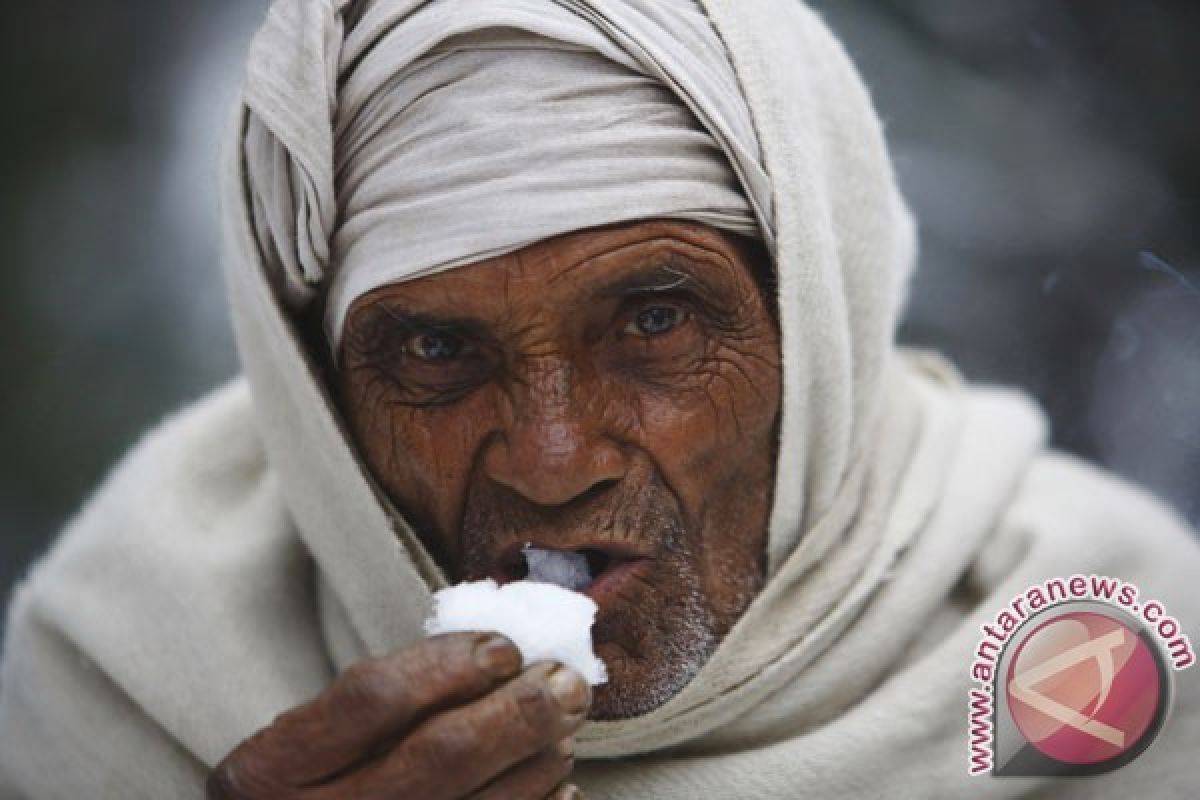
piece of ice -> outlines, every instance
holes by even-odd
[[[553,584],[574,591],[580,591],[586,588],[592,581],[586,556],[581,553],[542,549],[526,545],[522,551],[528,566],[527,580]]]
[[[500,588],[492,578],[481,581],[464,583],[434,593],[434,615],[424,623],[427,635],[463,631],[498,632],[508,637],[520,650],[525,665],[544,660],[556,660],[576,670],[593,686],[607,681],[605,664],[593,652],[590,631],[598,609],[594,601],[585,595],[547,583],[526,580],[509,583]]]

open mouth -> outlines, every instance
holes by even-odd
[[[524,546],[508,548],[499,560],[494,576],[500,585],[517,580],[529,580],[555,584],[563,588],[587,594],[598,602],[603,593],[639,565],[649,560],[646,556],[616,545],[599,544],[571,549],[542,547],[527,542]]]

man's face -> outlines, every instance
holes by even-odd
[[[780,399],[780,353],[777,326],[753,274],[752,251],[735,238],[697,223],[654,221],[572,233],[473,265],[376,290],[354,302],[345,325],[338,381],[349,424],[371,470],[454,581],[495,577],[501,583],[525,577],[522,545],[586,554],[594,582],[585,590],[600,606],[592,637],[610,677],[595,693],[592,718],[609,719],[640,715],[667,701],[693,677],[760,588],[775,457],[775,435]]]

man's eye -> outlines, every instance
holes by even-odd
[[[642,336],[652,336],[664,334],[674,329],[686,319],[685,313],[676,307],[666,306],[657,306],[642,310],[627,324],[623,332],[627,335]]]
[[[432,362],[442,362],[449,361],[460,355],[463,349],[463,340],[453,335],[438,333],[422,333],[411,337],[406,344],[406,351],[419,359]]]

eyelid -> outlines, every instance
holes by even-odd
[[[633,303],[654,301],[679,304],[689,309],[697,315],[713,321],[719,321],[732,315],[733,311],[723,297],[704,281],[694,278],[685,272],[675,286],[649,287],[640,287],[625,294],[627,301]]]
[[[628,297],[619,310],[619,316],[632,316],[646,310],[658,307],[670,307],[679,309],[684,315],[691,316],[697,313],[703,313],[707,310],[708,305],[703,298],[697,296],[687,289],[666,291],[652,294],[640,293]]]
[[[414,336],[425,335],[418,333],[406,337],[401,344],[399,356],[384,360],[376,367],[398,393],[396,402],[400,405],[418,407],[450,405],[463,398],[488,381],[498,365],[489,355],[488,348],[466,341],[456,355],[443,361],[423,357],[412,352],[408,344]]]
[[[624,321],[621,330],[621,335],[642,338],[651,338],[657,334],[649,334],[636,330],[637,319],[640,314],[656,308],[671,308],[679,312],[679,318],[671,330],[675,330],[681,325],[694,318],[695,314],[691,306],[685,302],[667,299],[634,304],[632,308],[621,315]]]
[[[433,336],[441,337],[461,344],[465,347],[471,343],[469,338],[453,331],[449,331],[433,329],[411,331],[408,336],[404,337],[404,344],[408,345],[418,339]]]
[[[392,330],[399,330],[408,335],[432,332],[457,336],[465,340],[486,338],[489,332],[488,327],[480,320],[470,317],[441,317],[408,310],[385,301],[380,301],[372,306],[370,324]]]
[[[487,330],[475,319],[432,318],[399,309],[383,301],[371,305],[360,323],[347,329],[352,339],[363,349],[378,350],[391,349],[395,352],[412,353],[411,343],[414,338],[429,335],[443,336],[455,339],[466,349],[475,350],[480,349],[490,341]]]

